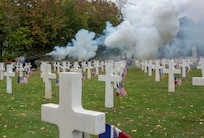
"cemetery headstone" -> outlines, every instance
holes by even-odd
[[[114,91],[113,93],[114,85],[113,87],[114,82],[120,82],[121,80],[121,76],[115,75],[113,75],[113,63],[106,63],[105,67],[106,73],[105,75],[99,75],[98,78],[99,81],[105,81],[105,106],[106,108],[110,108],[114,107]]]
[[[182,69],[182,77],[186,77],[186,69],[188,66],[188,65],[185,59],[182,59],[182,64],[179,64],[179,65]]]
[[[53,66],[54,71],[56,71],[57,65],[56,61],[55,63],[54,61]]]
[[[204,60],[202,59],[200,63],[200,64],[201,65],[196,68],[201,69],[201,71],[202,77],[193,77],[192,80],[192,85],[199,86],[204,86]]]
[[[169,62],[169,69],[163,69],[163,73],[168,73],[168,92],[175,92],[175,87],[174,78],[174,74],[180,74],[181,72],[181,70],[179,69],[175,69],[174,66],[175,65],[173,60],[172,60],[170,61]]]
[[[105,114],[100,112],[93,111],[87,110],[82,107],[82,75],[81,73],[73,72],[61,72],[59,75],[59,105],[55,104],[43,104],[41,107],[41,119],[44,121],[55,124],[59,127],[59,132],[60,138],[82,138],[82,132],[85,132],[87,134],[93,134],[97,135],[102,133],[105,132]]]
[[[148,63],[146,59],[144,62],[145,62],[144,65],[144,73],[148,73],[147,72]]]
[[[43,73],[41,73],[41,77],[43,78],[43,82],[45,83],[45,98],[47,99],[51,99],[52,97],[52,80],[50,79],[56,79],[56,74],[51,73],[51,64],[45,64],[44,67],[45,69]]]
[[[88,62],[88,66],[86,67],[87,71],[87,78],[90,79],[91,79],[91,69],[93,69],[92,65],[91,67],[91,62]]]
[[[203,78],[204,76],[204,59],[200,59],[199,64],[199,66],[197,66],[197,69],[201,69],[201,73]]]
[[[160,61],[158,60],[156,60],[155,67],[155,81],[158,82],[160,81],[160,77],[161,71],[163,74],[163,66],[160,65]]]
[[[204,86],[204,77],[193,77],[192,80],[192,85],[199,86]]]
[[[5,68],[4,67],[4,63],[2,62],[0,62],[0,80],[3,80]]]
[[[66,72],[69,68],[68,66],[67,68],[67,64],[64,60],[62,63],[61,69],[62,67],[62,72]]]
[[[76,60],[76,63],[75,61],[72,69],[71,67],[71,72],[77,72],[81,73],[82,72],[82,68],[81,70],[79,64]]]
[[[148,63],[147,68],[148,66],[148,76],[152,76],[152,68],[153,70],[152,66],[153,66],[152,60],[149,60]]]
[[[12,65],[10,64],[9,63],[6,67],[6,72],[4,72],[4,77],[5,75],[7,79],[6,84],[7,93],[12,93],[12,77],[16,76],[15,75],[15,73],[13,71]]]
[[[97,72],[95,72],[97,76],[99,73],[99,66],[100,68],[99,62],[100,61],[96,60],[94,62],[94,67],[96,71]]]
[[[19,77],[23,77],[23,70],[24,72],[23,64],[21,62],[19,68],[17,68],[17,70],[19,73]]]

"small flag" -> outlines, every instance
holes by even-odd
[[[174,79],[174,83],[177,84],[177,80],[175,75]]]
[[[124,132],[123,132],[118,128],[112,125],[106,124],[106,131],[104,133],[100,134],[99,133],[99,138],[133,138],[131,136]]]
[[[20,80],[23,78],[18,76],[18,83],[20,83]]]
[[[125,79],[126,74],[124,73],[122,73],[122,81],[126,80]]]
[[[117,98],[120,94],[120,90],[121,92],[119,84],[117,82],[116,87],[116,96]]]
[[[181,78],[179,77],[177,80],[177,85],[180,86],[181,86],[182,82]]]
[[[127,95],[127,91],[123,88],[125,87],[121,87],[120,92],[123,96]]]
[[[59,80],[56,80],[56,87],[59,87]]]
[[[31,72],[27,71],[26,71],[26,75],[29,79]]]
[[[106,131],[104,133],[100,134],[99,133],[99,138],[118,138],[119,134],[121,131],[121,130],[116,127],[112,125],[106,124]]]
[[[119,137],[117,138],[133,138],[131,136],[124,132],[120,132],[119,135]]]
[[[28,79],[25,77],[18,77],[18,83],[28,83]]]
[[[92,75],[92,76],[96,76],[96,74],[93,70]]]
[[[113,137],[114,138],[118,138],[118,135],[116,131],[116,127],[114,127],[113,132],[114,132]]]
[[[83,73],[82,76],[82,81],[85,80],[85,77]]]

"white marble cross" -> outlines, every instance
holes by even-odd
[[[105,81],[105,106],[106,108],[110,108],[114,107],[114,91],[113,93],[114,85],[113,87],[114,82],[120,82],[122,78],[120,77],[122,76],[114,75],[113,74],[113,63],[106,63],[105,67],[106,73],[106,75],[99,75],[98,78],[99,81]]]
[[[59,104],[60,105],[48,103],[50,104],[43,104],[41,107],[41,119],[44,121],[55,124],[59,127],[59,132],[60,138],[82,138],[82,132],[83,132],[96,135],[103,133],[105,130],[105,114],[101,112],[98,112],[84,109],[81,102],[82,98],[82,75],[81,73],[73,72],[61,72],[59,75]]]
[[[155,69],[155,81],[158,82],[160,81],[160,70],[164,71],[163,70],[163,66],[160,66],[160,61],[158,60],[156,60]]]
[[[69,68],[68,66],[67,68],[67,65],[65,61],[63,61],[62,64],[61,69],[62,67],[62,72],[68,72],[66,70],[70,69]]]
[[[168,62],[168,60],[166,59],[162,59],[161,62],[161,66],[162,64],[163,68],[166,68],[166,66]]]
[[[173,60],[172,60],[170,61],[169,62],[169,69],[163,69],[163,73],[168,73],[168,92],[175,92],[175,87],[174,78],[174,74],[180,74],[181,72],[181,70],[179,69],[175,69],[174,66],[175,65]]]
[[[95,74],[96,73],[97,76],[99,73],[99,66],[100,68],[99,62],[100,61],[96,60],[94,62],[94,67],[96,70]]]
[[[5,68],[4,67],[4,63],[2,61],[0,64],[0,80],[3,80]]]
[[[17,70],[19,73],[19,77],[23,77],[23,70],[24,72],[23,64],[21,62],[19,68],[17,68]]]
[[[41,77],[43,78],[43,82],[45,82],[45,98],[47,99],[51,99],[52,97],[52,80],[50,79],[56,79],[56,74],[51,73],[51,64],[46,64],[45,62],[44,67],[44,71],[45,72],[41,73]]]
[[[26,72],[30,72],[31,70],[31,68],[32,66],[30,62],[29,63],[25,63],[24,69]]]
[[[119,75],[120,66],[120,62],[114,62],[114,66],[113,73],[115,75]]]
[[[46,65],[47,63],[42,62],[40,66],[41,76],[42,79],[42,73],[43,75],[46,71]],[[43,81],[44,81],[44,80],[43,79]]]
[[[134,63],[137,68],[141,68],[141,64],[139,60],[134,60]],[[142,68],[142,70],[143,70],[143,69]]]
[[[147,68],[148,64],[147,60],[143,61],[145,62],[144,65],[144,73],[147,73]]]
[[[141,70],[143,71],[145,67],[145,61],[143,59],[141,63],[140,62],[141,66]]]
[[[15,75],[14,71],[13,73],[12,65],[10,63],[9,66],[8,64],[6,68],[7,70],[8,71],[4,72],[4,76],[8,77],[7,78],[6,87],[7,85],[7,93],[12,93],[12,77],[16,76]]]
[[[200,65],[196,67],[198,68],[196,69],[201,69],[201,73],[203,78],[204,76],[204,59],[201,59],[199,62]]]
[[[192,80],[192,85],[199,86],[204,86],[204,60],[203,58],[200,62],[200,66],[196,67],[199,69],[201,69],[201,71],[202,77],[193,77]]]
[[[86,71],[86,67],[87,67],[86,61],[82,61],[82,69],[84,73]]]
[[[56,69],[57,67],[57,73],[61,72],[60,71],[60,67],[61,68],[60,62],[57,62]]]
[[[54,61],[53,66],[54,71],[56,71],[57,65],[56,61],[55,63]]]
[[[101,61],[100,64],[100,70],[103,71],[104,71],[104,67],[105,65],[104,61]]]
[[[187,59],[187,70],[190,71],[191,69],[191,65],[193,64],[191,60],[192,59]]]
[[[188,66],[188,65],[185,59],[182,59],[182,64],[178,64],[180,65],[178,66],[182,68],[182,77],[186,77],[186,69]]]
[[[82,72],[82,68],[81,70],[79,64],[76,60],[76,63],[75,61],[72,69],[71,67],[71,72],[80,72],[78,73]]]
[[[149,60],[148,63],[147,67],[148,65],[148,76],[152,76],[152,72],[153,66],[152,60]]]
[[[91,62],[88,62],[88,66],[86,67],[87,71],[87,78],[90,79],[91,79],[91,69],[93,69],[92,65],[91,67]]]

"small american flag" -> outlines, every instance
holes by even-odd
[[[120,94],[120,90],[121,92],[120,88],[121,89],[118,83],[117,82],[116,89],[116,96],[117,98]]]
[[[121,87],[120,91],[123,96],[127,95],[127,91],[123,88],[125,87]]]
[[[82,81],[85,80],[85,77],[83,73],[82,77]]]
[[[92,76],[96,76],[96,74],[93,70],[92,75]]]
[[[59,80],[56,80],[56,87],[59,87]]]
[[[20,77],[20,82],[18,83],[28,83],[28,79],[25,77]]]
[[[178,78],[177,81],[177,85],[180,86],[181,86],[182,82],[181,78]]]

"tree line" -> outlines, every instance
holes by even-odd
[[[93,2],[89,2],[86,0],[1,0],[0,3],[0,59],[13,58],[23,55],[28,56],[44,54],[53,50],[54,46],[64,46],[73,39],[77,31],[83,28],[96,33],[101,34],[106,25],[106,21],[110,21],[114,25],[118,25],[120,21],[120,12],[118,8],[115,3],[109,2],[102,0],[94,0]]]

